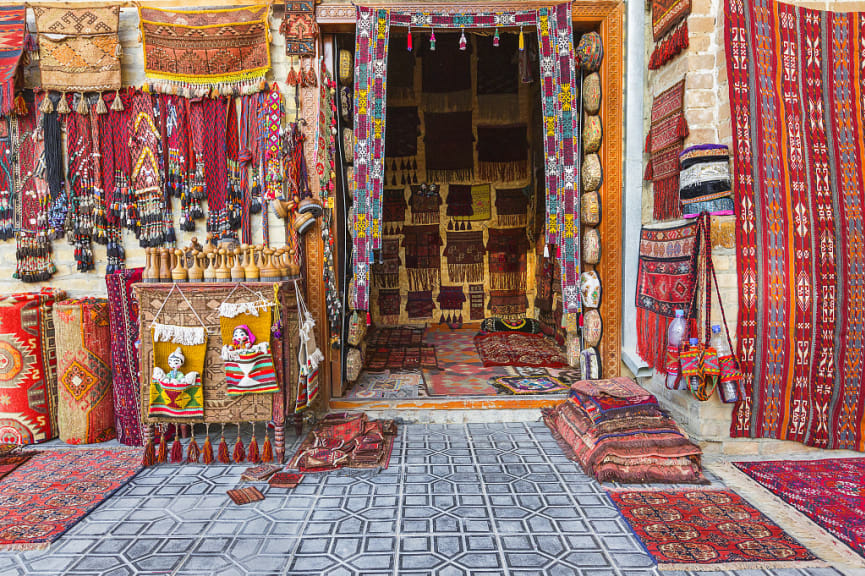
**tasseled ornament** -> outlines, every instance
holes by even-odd
[[[238,427],[238,434],[236,442],[234,446],[233,452],[232,456],[235,463],[243,463],[245,456],[245,449],[240,436],[239,425]]]
[[[176,434],[172,447],[170,457],[170,461],[173,463],[181,463],[183,459],[183,448],[180,439],[179,434]]]
[[[21,116],[26,116],[28,113],[28,108],[25,100],[22,94],[19,93],[14,99],[13,104],[13,110],[16,115]]]
[[[467,46],[467,40],[463,29],[462,28],[461,32],[461,36],[459,40],[459,49],[463,51],[465,51]]]
[[[266,431],[265,441],[262,448],[261,459],[262,462],[267,463],[273,462],[273,452],[272,447],[269,436]]]
[[[166,462],[167,456],[166,430],[162,430],[160,434],[160,440],[158,452],[157,457],[157,462],[162,463]]]
[[[411,31],[409,28],[407,39],[407,51],[412,52],[413,50],[413,43]]]
[[[147,441],[144,449],[143,462],[142,462],[145,467],[154,465],[156,462],[155,447],[152,438]]]
[[[193,436],[187,448],[187,457],[186,461],[191,464],[198,463],[200,455],[200,449],[194,437]]]
[[[261,462],[261,458],[259,453],[259,449],[256,437],[253,435],[252,439],[249,445],[247,452],[247,461],[251,463],[257,464]]]
[[[213,451],[212,444],[208,435],[205,440],[202,449],[202,462],[208,465],[214,463],[214,455]]]
[[[518,41],[518,47],[519,51],[524,51],[525,49],[525,45],[524,34],[522,28],[520,30]]]
[[[76,108],[76,112],[81,115],[89,115],[89,108],[86,99],[85,95],[82,93],[80,96],[77,107]]]
[[[48,94],[46,94],[40,106],[40,111],[44,114],[49,114],[54,112],[54,106],[52,101]]]
[[[642,178],[646,181],[650,181],[653,180],[653,164],[651,160],[647,163],[647,165],[644,171],[644,178]]]
[[[433,30],[431,34],[430,41],[430,51],[435,51],[436,49],[436,38],[434,30]]]
[[[229,464],[230,462],[229,454],[226,440],[224,434],[224,425],[222,429],[220,443],[218,447],[218,454],[217,454],[219,462],[225,464]]]
[[[108,108],[101,94],[97,97],[96,114],[99,115],[104,115],[108,113]]]
[[[495,32],[493,39],[493,46],[498,48],[500,44],[500,40],[499,29],[497,28],[496,27]]]
[[[72,112],[68,104],[67,99],[65,91],[61,96],[56,108],[56,112],[61,115],[68,114]]]
[[[116,111],[123,111],[124,108],[120,94],[118,89],[115,94],[115,97],[113,101],[111,106],[111,110]]]

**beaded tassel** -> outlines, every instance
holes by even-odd
[[[459,40],[459,49],[463,51],[465,51],[467,47],[467,40],[463,29],[462,28],[461,32],[461,36]]]
[[[413,42],[412,37],[411,30],[410,27],[408,31],[407,42],[407,51],[412,52],[413,48]]]
[[[171,451],[170,460],[173,463],[181,463],[183,459],[183,448],[178,433],[176,433],[174,441],[172,447]]]
[[[240,435],[240,425],[238,424],[237,440],[234,446],[233,455],[233,461],[236,463],[240,463],[244,461],[245,455],[245,451]]]
[[[192,431],[192,437],[189,444],[187,448],[187,463],[198,463],[200,455],[200,449],[195,439],[194,432],[194,425],[191,425]]]
[[[214,460],[214,455],[212,446],[209,435],[209,423],[206,427],[206,438],[203,445],[202,450],[202,463],[210,465]]]
[[[264,443],[262,448],[261,461],[265,463],[273,462],[273,456],[272,447],[269,436],[266,429],[266,435]]]
[[[218,459],[220,463],[226,464],[230,463],[229,453],[226,441],[224,434],[224,423],[222,426],[220,443],[218,447]]]
[[[493,46],[495,47],[499,47],[500,43],[500,37],[498,27],[497,29],[496,27],[495,32],[493,39]]]
[[[524,35],[522,28],[520,30],[518,42],[518,47],[519,51],[523,51],[525,50],[525,46]]]
[[[431,34],[430,41],[430,51],[435,51],[436,49],[436,38],[434,30],[433,30]]]

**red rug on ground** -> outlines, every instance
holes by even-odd
[[[0,456],[0,479],[2,479],[30,459],[35,453],[31,452],[17,454]]]
[[[485,367],[494,366],[516,366],[562,368],[568,366],[567,360],[553,342],[538,334],[529,334],[514,332],[494,332],[496,333],[477,334],[473,339]]]
[[[663,569],[697,569],[709,566],[715,570],[756,568],[803,567],[817,558],[734,492],[722,490],[661,491],[647,490],[643,491],[608,491],[609,495],[647,551]]]
[[[865,458],[851,459],[827,459],[804,461],[736,462],[733,464],[763,486],[844,542],[860,555],[865,557],[865,472]]]
[[[0,549],[19,550],[44,548],[58,538],[130,480],[141,470],[142,454],[140,450],[122,449],[70,449],[40,452],[0,481]]]

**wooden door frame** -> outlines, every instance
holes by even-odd
[[[600,112],[604,133],[600,155],[603,168],[603,182],[600,193],[603,212],[599,230],[602,246],[601,262],[595,266],[601,280],[603,295],[600,310],[603,323],[603,332],[599,348],[603,377],[619,376],[621,367],[622,303],[622,264],[623,260],[622,203],[624,98],[623,93],[624,56],[624,2],[617,0],[601,0],[596,2],[578,1],[572,3],[573,22],[594,28],[600,33],[605,50],[600,72],[602,85],[602,104]],[[340,355],[333,352],[324,336],[327,321],[323,286],[314,286],[322,276],[321,239],[318,226],[307,237],[316,239],[307,243],[307,270],[309,306],[316,319],[318,343],[328,358],[325,381],[331,384],[323,387],[326,402],[341,391],[341,383],[331,382],[334,376],[341,377]],[[498,2],[484,3],[437,4],[410,2],[378,2],[364,4],[402,10],[450,13],[481,11],[508,11],[515,9],[515,4]],[[324,33],[346,33],[354,31],[356,8],[353,4],[332,4],[326,1],[316,7],[316,20]],[[301,116],[306,119],[308,128],[315,126],[318,118],[318,88],[301,88]],[[305,149],[308,166],[314,166],[314,141],[310,138]],[[548,2],[532,1],[519,3],[520,10],[549,6]],[[310,184],[314,194],[318,195],[317,178],[312,178]]]

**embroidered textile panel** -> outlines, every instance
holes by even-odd
[[[731,435],[792,440],[823,448],[865,451],[865,382],[862,359],[865,342],[865,215],[862,141],[864,105],[856,96],[865,86],[865,55],[859,50],[859,39],[865,36],[865,12],[835,13],[799,8],[769,0],[727,0],[725,25],[726,53],[734,130],[734,176],[736,195],[737,270],[739,279],[738,352],[744,377],[744,395],[734,410]]]
[[[7,115],[11,112],[14,98],[15,79],[17,75],[18,67],[22,53],[26,29],[26,6],[2,6],[0,10],[0,114]]]
[[[286,0],[284,9],[285,13],[281,29],[285,37],[286,47],[286,56],[311,56],[315,54],[316,48],[315,43],[318,33],[318,26],[315,20],[315,0]]]

